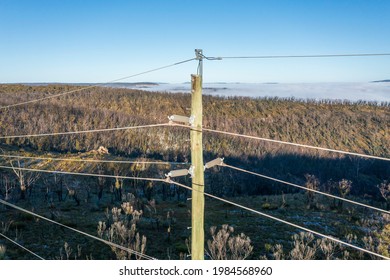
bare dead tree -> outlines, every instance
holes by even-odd
[[[6,175],[2,175],[1,186],[3,187],[4,191],[4,200],[9,200],[11,197],[12,190],[13,190],[15,186],[11,180],[10,180],[9,176],[5,174]]]
[[[75,201],[77,206],[81,205],[80,204],[79,194],[78,192],[80,187],[79,186],[79,181],[75,181],[71,183],[71,186],[67,186],[67,197],[74,200]]]
[[[101,200],[103,195],[104,187],[106,183],[106,178],[104,177],[100,177],[100,176],[97,178],[98,182],[98,197],[99,201]],[[103,167],[100,165],[98,165],[98,174],[104,174]]]
[[[251,245],[251,241],[249,237],[242,233],[238,235],[233,236],[234,231],[234,227],[224,224],[221,229],[217,232],[217,227],[214,226],[210,228],[210,233],[212,237],[212,240],[208,240],[207,244],[209,249],[207,253],[211,259],[216,260],[243,260],[249,257],[253,250],[253,246]]]
[[[314,197],[315,199],[313,190],[318,190],[319,188],[319,180],[313,175],[307,174],[305,175],[306,181],[305,186],[308,190],[306,191],[307,199],[307,208],[309,209],[313,208],[315,203],[314,199]]]
[[[122,193],[124,185],[124,180],[120,178],[119,179],[119,175],[123,174],[125,170],[124,170],[123,166],[119,165],[115,165],[113,169],[114,171],[114,175],[118,177],[115,178],[114,188],[113,188],[115,200],[117,201],[121,201],[122,197]]]
[[[315,259],[315,257],[316,253],[319,248],[320,244],[319,240],[315,241],[315,238],[313,234],[308,232],[300,232],[299,234],[295,234],[292,236],[294,248],[291,250],[290,254],[290,258],[293,260],[308,260]]]
[[[382,197],[383,197],[386,202],[386,209],[389,210],[390,208],[390,182],[389,182],[385,180],[381,184],[377,186],[380,192]]]
[[[342,180],[338,182],[338,189],[340,194],[342,198],[345,198],[350,192],[352,187],[352,183],[350,180],[342,179]],[[341,200],[339,200],[338,205],[339,211],[342,211],[343,205],[343,201]]]
[[[132,176],[137,177],[138,177],[147,169],[146,164],[142,163],[142,161],[146,161],[142,158],[140,158],[138,163],[135,163],[131,165],[130,169],[132,173]],[[133,180],[133,186],[135,190],[135,195],[138,196],[139,196],[140,192],[138,186],[139,186],[139,182],[135,180]],[[143,190],[142,191],[143,193]]]
[[[12,165],[13,170],[17,177],[19,186],[21,192],[20,197],[23,201],[26,197],[26,193],[28,189],[31,196],[32,188],[33,184],[40,178],[40,174],[36,172],[29,172],[21,169],[19,169],[23,167],[23,164],[19,161],[21,160],[17,160],[17,167],[14,166],[13,161],[10,161],[11,167]]]
[[[54,174],[54,180],[55,188],[58,199],[59,202],[63,201],[63,191],[64,179],[63,175],[59,174]]]

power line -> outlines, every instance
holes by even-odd
[[[343,154],[362,157],[367,158],[388,161],[390,161],[390,158],[387,158],[383,157],[364,154],[346,151],[340,150],[321,147],[309,145],[290,142],[260,137],[242,134],[238,133],[222,131],[203,127],[202,130],[204,131],[221,134],[240,137],[245,138],[264,141],[267,142],[290,145],[305,148],[320,150],[329,152],[333,152]],[[188,128],[192,130],[196,130],[197,129],[191,127],[191,126],[174,123],[173,126]]]
[[[137,161],[115,160],[105,160],[93,159],[71,158],[58,158],[46,157],[28,156],[10,155],[4,154],[0,154],[0,157],[5,158],[9,158],[28,159],[37,160],[58,161],[83,162],[98,163],[105,163],[126,164],[140,164],[161,165],[188,165],[191,163],[179,162],[173,162],[151,161]]]
[[[331,236],[326,235],[318,232],[298,225],[284,220],[267,214],[250,208],[236,203],[219,197],[213,195],[208,193],[204,192],[204,195],[220,201],[240,208],[268,218],[294,227],[313,234],[333,241],[355,249],[387,260],[390,260],[390,258],[368,250],[340,240]],[[193,190],[193,189],[185,185],[175,182],[168,178],[168,182],[169,182],[178,186],[186,189]]]
[[[19,247],[28,252],[36,257],[41,260],[45,260],[45,259],[39,256],[39,255],[28,249],[22,245],[8,237],[1,233],[0,232],[0,236],[11,242],[15,245]]]
[[[316,190],[312,189],[292,183],[278,179],[247,170],[229,165],[224,163],[223,163],[219,166],[221,166],[233,169],[242,172],[257,176],[263,178],[281,183],[308,191],[316,193],[333,198],[339,200],[345,201],[355,205],[362,206],[368,208],[388,214],[390,214],[390,211],[368,205],[344,198],[330,194]]]
[[[269,142],[294,146],[313,149],[336,153],[349,155],[379,160],[390,161],[390,158],[386,158],[382,157],[364,154],[346,151],[327,148],[308,145],[278,140],[265,138],[230,132],[227,132],[213,129],[203,128],[201,130],[205,131],[239,137]],[[66,135],[79,134],[90,133],[103,132],[125,130],[147,128],[170,126],[189,128],[192,130],[196,130],[189,126],[172,123],[164,123],[160,124],[156,124],[135,126],[111,128],[78,131],[64,132],[50,133],[34,134],[20,135],[4,136],[0,136],[0,139],[8,139],[21,138],[38,137],[51,136]]]
[[[38,169],[30,168],[16,167],[4,166],[0,166],[0,169],[6,169],[19,170],[32,172],[51,173],[56,174],[73,175],[82,176],[101,177],[119,179],[139,180],[140,181],[148,181],[165,182],[165,180],[158,178],[133,177],[129,176],[111,175],[104,174],[88,173],[82,173],[74,172],[62,171],[50,170]]]
[[[266,56],[262,55],[258,56],[232,56],[210,57],[203,57],[209,60],[235,59],[281,59],[302,58],[321,58],[342,57],[360,57],[381,56],[390,56],[390,53],[357,53],[355,54],[324,54],[302,55],[270,55]]]
[[[4,109],[18,106],[28,104],[45,100],[77,92],[85,90],[112,83],[142,75],[160,70],[175,66],[186,63],[197,59],[195,58],[191,58],[193,59],[188,59],[164,66],[156,68],[142,72],[117,79],[102,83],[98,83],[85,87],[57,94],[52,95],[45,97],[32,100],[18,103],[4,106],[0,107],[0,110]]]
[[[38,218],[49,222],[68,229],[88,237],[93,239],[104,243],[108,245],[128,252],[148,260],[156,260],[156,258],[154,258],[145,254],[136,251],[125,247],[114,243],[95,236],[87,233],[68,226],[47,218],[45,217],[17,206],[1,199],[0,198],[0,203],[13,208],[20,211],[34,216]]]
[[[345,151],[333,149],[320,147],[296,143],[284,141],[265,138],[247,135],[237,133],[229,132],[222,131],[213,129],[203,128],[203,131],[213,132],[216,133],[234,136],[251,139],[264,141],[269,142],[294,146],[313,149],[336,153],[349,155],[362,157],[372,159],[382,160],[386,161],[390,161],[390,158],[386,158],[377,156],[370,155],[357,153],[353,152]]]
[[[147,128],[162,127],[167,126],[171,126],[173,125],[168,123],[165,123],[161,124],[154,124],[146,125],[134,126],[120,127],[112,128],[96,129],[79,131],[63,132],[44,133],[40,134],[15,135],[13,136],[0,136],[0,139],[5,139],[24,138],[36,137],[51,136],[65,135],[80,134],[90,133],[103,132],[115,131],[124,130],[138,129]]]

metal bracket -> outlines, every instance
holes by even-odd
[[[194,115],[191,115],[189,119],[189,124],[192,126],[190,127],[194,127],[195,117]]]
[[[191,165],[189,169],[188,168],[188,172],[191,176],[191,178],[192,178],[194,174],[195,166]]]
[[[203,58],[203,50],[201,49],[195,49],[196,59],[198,60],[202,60]]]
[[[204,166],[204,170],[211,168],[217,165],[223,165],[223,162],[224,158],[219,158],[215,159],[206,163]]]
[[[203,50],[201,49],[195,49],[196,59],[199,61],[197,74],[201,77],[203,76],[203,57],[204,59]]]

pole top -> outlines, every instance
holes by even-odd
[[[202,77],[203,75],[203,50],[201,49],[195,49],[196,59],[199,61],[197,74]]]
[[[202,59],[203,61],[203,50],[201,49],[195,49],[196,59],[201,61]]]

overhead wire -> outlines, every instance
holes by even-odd
[[[138,129],[147,128],[151,128],[168,126],[172,126],[171,124],[167,123],[163,123],[159,124],[151,124],[147,125],[131,126],[121,127],[111,128],[95,129],[78,131],[60,132],[42,133],[34,134],[18,135],[4,136],[0,136],[0,139],[6,139],[25,138],[35,137],[54,136],[64,135],[83,134],[87,133],[106,132],[114,131],[127,130]]]
[[[305,148],[314,149],[323,151],[355,156],[386,161],[390,161],[390,158],[388,158],[377,156],[358,153],[328,148],[296,143],[285,141],[265,138],[237,133],[231,132],[222,131],[214,129],[206,128],[202,128],[203,131],[211,132],[221,134],[256,140],[300,147]],[[189,129],[194,130],[191,126],[178,124],[169,122],[168,123],[154,124],[147,125],[133,126],[111,128],[97,129],[78,131],[61,132],[45,133],[32,134],[20,135],[12,135],[0,136],[0,139],[9,139],[22,138],[37,137],[54,136],[65,135],[80,134],[102,132],[125,130],[137,129],[170,126],[189,128]]]
[[[36,160],[57,161],[82,162],[97,163],[105,163],[126,164],[137,164],[158,165],[188,165],[191,163],[182,162],[178,162],[156,161],[141,161],[119,160],[110,160],[94,159],[72,158],[63,158],[31,156],[12,155],[6,154],[0,154],[0,158],[8,158],[27,159]]]
[[[150,260],[155,260],[157,259],[147,255],[131,249],[114,243],[95,236],[79,230],[63,224],[50,219],[38,214],[20,207],[10,203],[2,199],[0,199],[0,203],[4,205],[8,206],[17,210],[28,214],[34,216],[38,218],[57,225],[78,233],[93,239],[104,243],[110,246],[123,250],[140,257]]]
[[[330,152],[361,157],[372,159],[387,161],[390,161],[390,158],[387,158],[383,157],[364,154],[346,151],[315,146],[290,142],[272,139],[265,138],[254,136],[247,135],[238,133],[222,131],[214,129],[204,128],[201,130],[205,131],[210,132],[227,135],[250,139],[258,140],[262,141],[275,143],[288,145],[300,147],[305,148],[313,149]]]
[[[0,236],[9,241],[15,245],[19,247],[24,250],[33,255],[37,258],[41,260],[46,260],[40,256],[32,251],[25,247],[19,243],[15,241],[1,233],[0,232]]]
[[[38,169],[32,168],[17,167],[5,166],[0,165],[0,169],[8,169],[25,171],[32,172],[48,173],[57,174],[71,175],[82,176],[101,177],[119,179],[125,179],[143,181],[148,181],[165,182],[165,179],[155,178],[138,177],[130,176],[110,175],[104,174],[76,172],[65,171],[53,170]]]
[[[17,103],[13,104],[7,105],[0,107],[0,110],[18,106],[37,102],[57,97],[62,96],[73,93],[78,92],[89,89],[109,84],[135,77],[149,73],[157,71],[168,68],[182,64],[195,60],[197,59],[195,58],[191,58],[193,59],[189,59],[181,61],[171,64],[160,67],[145,71],[135,74],[112,80],[102,83],[96,83],[92,85],[68,91],[57,94],[55,94],[41,98],[31,100]]]
[[[352,54],[324,54],[302,55],[266,55],[244,56],[229,56],[209,57],[211,58],[206,57],[204,58],[211,60],[233,59],[277,59],[304,58],[321,58],[342,57],[359,57],[380,56],[390,56],[390,53],[356,53]]]
[[[200,129],[194,128],[190,126],[176,123],[170,124],[173,126],[187,128],[194,131],[204,131],[214,133],[240,137],[249,139],[258,140],[262,141],[288,145],[295,146],[303,148],[307,148],[330,152],[361,157],[372,159],[387,161],[390,161],[390,158],[383,157],[365,154],[347,151],[316,146],[285,141],[255,136],[237,133],[233,132],[229,132],[203,127]]]
[[[298,188],[311,192],[320,194],[329,197],[339,200],[340,200],[353,204],[364,207],[369,208],[373,210],[379,211],[383,213],[390,214],[390,211],[389,211],[379,208],[362,203],[351,200],[341,197],[327,193],[312,189],[292,183],[265,175],[250,171],[230,165],[223,162],[220,166],[229,168],[235,170],[253,175],[270,180],[287,185],[297,188]]]
[[[209,197],[220,201],[240,208],[271,219],[288,225],[313,234],[333,241],[344,245],[349,247],[366,253],[383,259],[390,260],[390,258],[382,255],[363,248],[357,246],[346,242],[328,235],[323,234],[319,232],[309,229],[276,217],[256,210],[242,205],[213,195],[208,193],[197,190],[192,189],[192,188],[182,184],[174,181],[168,178],[169,182],[183,188],[191,190],[200,192]]]

